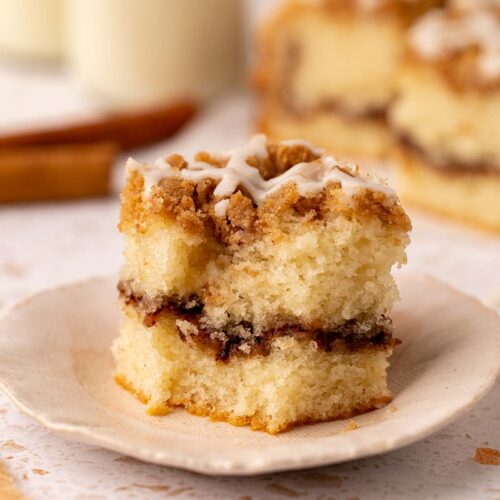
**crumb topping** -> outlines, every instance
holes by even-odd
[[[430,11],[417,22],[410,31],[409,36],[410,47],[415,54],[424,59],[433,62],[440,62],[452,59],[456,68],[466,68],[462,73],[472,69],[479,79],[487,83],[500,82],[500,10],[488,7],[467,9],[462,7],[437,10]]]
[[[305,153],[303,161],[295,163],[287,169],[275,176],[265,176],[257,167],[258,163],[269,159],[266,135],[260,134],[255,136],[243,147],[217,155],[197,157],[197,161],[188,164],[177,157],[157,160],[154,165],[140,164],[132,160],[128,162],[128,169],[138,170],[144,178],[144,188],[146,197],[150,195],[153,187],[165,179],[178,178],[197,184],[206,180],[212,180],[217,182],[213,195],[224,202],[216,204],[216,215],[225,216],[228,204],[225,200],[234,194],[239,187],[249,194],[254,203],[259,205],[268,197],[280,190],[285,184],[294,183],[300,196],[314,195],[320,192],[330,183],[338,183],[346,194],[351,196],[360,188],[383,192],[388,197],[394,197],[394,191],[386,186],[363,178],[356,174],[354,165],[343,163],[330,156],[320,156],[322,151],[303,141],[290,141],[281,144],[290,149],[296,146]]]
[[[247,243],[264,234],[279,233],[290,223],[306,228],[307,224],[314,224],[342,214],[350,218],[376,217],[386,224],[398,225],[408,231],[410,223],[393,190],[375,179],[360,177],[356,166],[338,162],[334,158],[321,155],[322,151],[303,141],[267,142],[265,136],[259,134],[241,149],[222,154],[198,153],[191,165],[180,155],[169,156],[156,165],[144,165],[129,159],[128,165],[129,177],[123,193],[120,229],[124,232],[128,226],[142,232],[147,225],[147,217],[152,215],[174,219],[187,232],[214,238],[224,245],[238,245]]]
[[[483,465],[495,465],[500,466],[500,451],[492,448],[481,447],[476,449],[475,460],[478,464]]]

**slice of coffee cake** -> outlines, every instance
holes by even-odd
[[[259,128],[271,137],[277,139],[298,136],[306,138],[339,155],[372,159],[386,156],[391,151],[391,137],[386,124],[387,110],[395,94],[395,79],[400,58],[403,53],[406,30],[413,20],[432,7],[441,4],[439,0],[288,0],[264,27],[260,44],[259,61],[254,80],[261,97]]]
[[[388,312],[399,294],[390,272],[393,265],[404,263],[410,222],[391,189],[373,179],[361,178],[352,166],[337,161],[301,140],[270,143],[260,134],[243,147],[225,154],[199,153],[191,164],[176,154],[151,165],[128,161],[128,183],[123,193],[120,228],[126,238],[125,259],[119,286],[123,313],[121,333],[114,346],[118,381],[146,402],[149,414],[161,414],[180,404],[193,413],[276,433],[298,424],[346,417],[384,405],[391,399],[386,385],[387,360],[395,344]]]
[[[499,232],[500,224],[500,5],[488,7],[484,2],[457,1],[446,9],[436,10],[423,17],[410,31],[409,50],[399,78],[398,93],[391,110],[391,127],[399,143],[398,173],[401,196],[409,201],[447,215]]]

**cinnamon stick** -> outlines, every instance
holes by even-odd
[[[150,109],[102,116],[94,120],[61,126],[45,130],[36,130],[0,136],[0,203],[22,201],[49,200],[98,196],[108,194],[110,171],[113,162],[119,150],[140,147],[164,139],[172,135],[194,115],[196,108],[192,103],[186,102]]]
[[[99,196],[105,195],[109,193],[110,170],[119,150],[118,145],[112,142],[97,142],[88,144],[74,144],[0,148],[0,203],[8,202],[50,200]]]
[[[196,110],[195,104],[188,102],[173,104],[146,110],[135,111],[124,113],[107,115],[90,121],[66,125],[44,130],[22,132],[0,136],[0,148],[19,146],[26,146],[85,143],[107,141],[115,143],[122,149],[141,147],[166,138],[173,134],[193,116]]]

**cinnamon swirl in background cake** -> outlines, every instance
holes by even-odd
[[[400,72],[397,96],[391,108],[390,124],[399,145],[399,154],[397,160],[400,194],[404,199],[434,211],[500,232],[500,3],[496,1],[479,1],[455,0],[448,8],[431,12],[419,20],[411,30],[409,36],[409,51]]]
[[[125,259],[119,285],[122,308],[121,333],[114,346],[117,380],[147,404],[148,414],[165,414],[178,405],[193,413],[274,433],[302,424],[347,417],[385,405],[391,398],[387,385],[388,360],[396,344],[389,313],[399,294],[390,269],[405,262],[410,222],[393,191],[379,180],[361,177],[352,165],[341,163],[304,141],[269,142],[260,134],[239,149],[219,154],[199,153],[192,162],[174,154],[151,165],[128,161],[128,181],[123,193],[120,228],[125,237]]]
[[[304,137],[338,155],[374,159],[386,156],[391,148],[391,136],[386,125],[387,109],[394,96],[398,65],[404,49],[407,28],[419,15],[444,2],[437,0],[289,0],[264,27],[260,47],[260,62],[255,73],[255,82],[260,94],[260,107],[259,128],[273,138]]]

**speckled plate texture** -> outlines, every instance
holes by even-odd
[[[0,386],[24,411],[50,428],[71,438],[121,452],[142,460],[188,469],[208,474],[247,475],[330,464],[386,452],[414,442],[441,428],[470,407],[492,387],[500,367],[500,317],[476,301],[427,276],[403,272],[398,279],[402,300],[393,312],[397,335],[402,341],[392,358],[389,378],[394,400],[388,407],[348,420],[304,426],[276,436],[219,423],[178,410],[164,417],[147,416],[142,405],[112,381],[113,363],[110,351],[111,341],[117,336],[119,319],[116,298],[115,278],[102,278],[43,292],[28,299],[11,310],[0,323]]]

